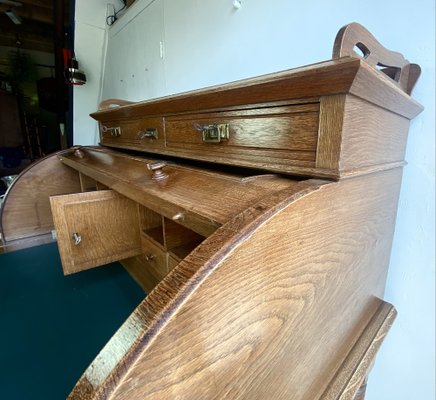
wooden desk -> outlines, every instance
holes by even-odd
[[[382,300],[391,248],[409,121],[423,109],[409,94],[419,74],[419,67],[383,47],[361,26],[353,23],[339,31],[332,60],[305,67],[212,88],[136,104],[112,99],[103,102],[100,110],[92,115],[99,122],[102,146],[74,148],[43,160],[21,176],[7,197],[1,220],[6,249],[50,239],[53,218],[65,274],[73,273],[119,259],[149,293],[82,376],[69,397],[73,399],[306,399],[354,399],[364,381],[377,351],[396,315],[394,307]],[[355,57],[354,44],[361,48],[366,58]],[[41,186],[41,179],[51,174],[50,184]],[[24,212],[29,218],[16,220]],[[11,203],[14,196],[23,201]]]

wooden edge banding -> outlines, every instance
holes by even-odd
[[[304,197],[320,189],[326,182],[318,181],[316,182],[300,182],[301,190],[297,192],[286,189],[277,193],[267,196],[256,204],[242,212],[220,228],[203,242],[171,271],[141,303],[111,339],[81,377],[68,398],[76,400],[87,399],[106,399],[121,381],[138,358],[147,348],[174,314],[180,309],[184,303],[230,253],[234,251],[256,228],[265,223],[286,207]]]
[[[34,247],[45,244],[52,243],[56,241],[53,237],[51,233],[37,235],[26,238],[11,240],[4,243],[1,249],[0,253],[3,252],[5,253],[19,250],[27,248]]]
[[[421,67],[417,64],[413,63],[409,63],[405,68],[408,68],[408,78],[406,90],[405,89],[406,93],[410,95],[415,85],[421,74]]]
[[[44,157],[37,160],[29,165],[23,170],[20,172],[16,178],[8,188],[4,196],[3,201],[0,207],[0,235],[4,246],[7,247],[8,243],[4,235],[3,219],[3,215],[4,211],[7,207],[8,199],[9,196],[17,185],[22,177],[27,174],[33,169],[36,168],[46,161],[52,158],[58,158],[58,157],[71,152],[71,149],[65,149],[67,150],[62,150],[48,155]]]
[[[353,400],[364,400],[364,399],[366,392],[368,377],[366,377],[359,388]]]
[[[114,107],[115,106],[123,106],[133,104],[134,102],[118,99],[107,99],[100,102],[98,110],[106,110]]]
[[[356,395],[367,376],[369,370],[375,358],[376,354],[394,321],[396,317],[397,313],[394,307],[389,303],[382,301],[378,309],[340,368],[324,393],[318,400],[354,400]]]
[[[401,53],[395,52],[387,49],[377,41],[377,39],[364,27],[357,23],[353,22],[341,28],[336,37],[334,44],[332,58],[335,59],[343,57],[361,57],[353,50],[356,46],[363,54],[363,60],[373,67],[386,67],[380,70],[383,72],[399,85],[403,91],[410,94],[420,74],[420,67],[416,64],[410,64]]]

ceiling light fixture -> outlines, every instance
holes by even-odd
[[[14,24],[21,24],[22,22],[21,18],[16,14],[15,13],[13,10],[9,9],[5,11],[6,15],[11,19]]]

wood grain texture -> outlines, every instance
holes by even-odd
[[[164,218],[164,237],[165,249],[169,250],[194,242],[199,242],[205,238],[202,236],[171,220]]]
[[[410,94],[420,74],[420,68],[415,64],[411,64],[406,60],[402,54],[387,49],[379,43],[373,35],[368,30],[358,23],[352,23],[341,28],[336,37],[333,50],[333,59],[348,56],[359,56],[354,49],[359,48],[362,53],[362,58],[370,65],[375,68],[380,67],[382,71],[401,87],[401,89]]]
[[[143,302],[88,369],[70,395],[70,399],[110,398],[115,399],[196,399],[317,399],[327,390],[329,382],[338,374],[347,358],[379,309],[387,270],[401,176],[401,168],[323,185],[304,189],[297,193],[286,190],[271,195],[241,213],[210,236],[189,256],[174,268]]]
[[[361,61],[361,67],[358,71],[351,87],[349,93],[375,104],[381,107],[396,113],[409,119],[412,119],[419,114],[424,107],[410,97],[397,96],[390,88],[397,86],[389,77],[368,65],[363,61]]]
[[[365,378],[365,380],[360,387],[353,400],[364,400],[365,398],[366,391],[367,385],[367,381]]]
[[[69,274],[141,254],[138,208],[134,202],[112,191],[109,190],[50,197],[50,202],[53,214],[54,223],[57,231],[58,243],[64,274]],[[80,243],[75,243],[73,237],[75,233],[81,237]]]
[[[237,148],[217,146],[213,148],[213,156],[206,152],[203,144],[199,145],[193,144],[174,148],[166,147],[161,149],[156,148],[152,150],[153,153],[193,160],[197,160],[222,165],[234,165],[261,170],[269,172],[292,175],[321,177],[328,178],[337,178],[337,171],[326,169],[316,168],[315,163],[316,153],[309,151],[277,150],[249,148],[244,148],[243,152]],[[111,147],[129,150],[150,151],[150,149],[140,148],[136,145],[124,143],[115,145],[106,143],[105,145]],[[180,147],[184,150],[180,152]]]
[[[162,116],[157,118],[145,118],[123,121],[116,120],[108,121],[104,121],[104,123],[100,123],[100,139],[102,143],[110,145],[121,145],[125,143],[140,147],[144,147],[153,149],[162,148],[165,146],[164,125]],[[157,138],[153,139],[144,137],[144,131],[147,129],[155,129],[157,132]],[[110,127],[121,127],[121,135],[116,137],[111,135]],[[103,126],[109,129],[105,133],[102,129]]]
[[[0,221],[2,236],[6,243],[27,238],[32,238],[39,235],[47,235],[54,229],[49,200],[49,196],[80,192],[79,173],[59,162],[58,157],[66,152],[61,152],[49,156],[32,164],[20,174],[6,194],[1,210]],[[38,241],[30,240],[27,244],[38,243]]]
[[[393,137],[392,130],[401,126],[400,137],[407,122],[421,111],[422,107],[412,99],[388,77],[362,60],[349,57],[349,61],[355,68],[350,76],[349,86],[338,91],[331,88],[330,93],[320,89],[316,94],[311,91],[313,76],[314,66],[285,72],[204,90],[131,105],[93,116],[103,124],[110,120],[110,124],[124,126],[146,124],[157,112],[164,121],[164,138],[150,142],[120,136],[116,138],[109,136],[102,138],[102,144],[114,147],[144,151],[223,164],[238,165],[283,173],[319,177],[336,178],[363,168],[377,170],[383,165],[388,169],[397,161],[398,152],[385,152],[383,157],[374,157],[364,166],[357,152],[346,153],[342,152],[342,140],[347,139],[343,129],[351,128],[358,133],[362,127],[363,134],[378,135],[387,139]],[[217,144],[203,143],[201,135],[193,126],[224,123],[230,126],[230,139]],[[362,115],[351,105],[344,106],[344,98],[361,98]],[[330,63],[319,63],[316,70],[319,79],[323,78],[324,67],[330,72]],[[307,93],[295,98],[293,90],[306,84]],[[336,77],[338,86],[343,78],[343,64],[337,64],[338,72]],[[221,106],[217,108],[208,108],[213,106],[218,92]],[[198,96],[195,113],[190,102]],[[371,117],[375,115],[378,124],[371,124]],[[246,87],[239,94],[240,85],[246,83]],[[237,102],[226,102],[226,93],[231,99]],[[348,126],[342,125],[345,118]],[[288,90],[288,97],[283,97]]]
[[[356,343],[351,351],[323,394],[320,400],[364,400],[367,379],[367,375],[375,359],[376,354],[380,347],[396,317],[397,313],[394,307],[390,303],[382,302],[380,306]],[[337,396],[340,392],[340,397]]]
[[[109,109],[115,106],[115,107],[120,106],[131,104],[132,104],[132,102],[120,99],[105,99],[99,103],[99,110],[104,110]]]
[[[119,261],[128,272],[142,288],[145,293],[150,293],[157,284],[161,281],[161,277],[155,275],[151,269],[147,267],[147,262],[142,255],[138,255],[140,256],[132,257]]]
[[[26,237],[21,239],[11,240],[4,243],[0,244],[0,253],[4,253],[37,246],[41,245],[55,242],[56,240],[51,233],[42,234],[33,236]]]
[[[342,142],[339,169],[342,173],[375,165],[381,165],[396,162],[400,162],[404,160],[409,126],[410,121],[406,118],[382,108],[377,107],[367,102],[353,96],[348,95],[345,100],[343,121]]]
[[[196,112],[200,110],[223,111],[229,107],[245,107],[251,105],[270,103],[281,101],[293,101],[308,98],[318,98],[322,96],[348,93],[352,87],[356,96],[369,100],[373,97],[372,91],[374,87],[379,87],[382,81],[386,102],[379,105],[389,109],[393,108],[400,114],[412,118],[422,111],[422,107],[387,77],[377,71],[359,58],[345,57],[302,67],[221,85],[137,103],[91,114],[92,118],[103,121],[107,119],[126,120],[151,115],[168,115],[187,112]],[[354,81],[358,73],[363,68],[375,72],[366,76],[368,86],[354,86]]]
[[[138,209],[140,218],[140,222],[141,232],[145,234],[151,238],[163,247],[164,245],[163,222],[163,217],[159,214],[155,212],[144,206],[138,205]]]
[[[168,148],[180,147],[180,151],[189,148],[205,151],[213,158],[215,149],[222,147],[227,151],[233,148],[235,152],[243,152],[245,148],[254,148],[302,151],[306,151],[315,154],[317,139],[319,105],[314,104],[286,107],[273,107],[256,110],[244,110],[236,112],[230,112],[184,115],[176,117],[168,117],[166,121],[166,142]],[[201,134],[193,125],[208,125],[217,123],[229,124],[229,139],[216,145],[203,143]]]
[[[81,173],[79,173],[80,183],[81,187],[81,191],[84,192],[94,191],[97,190],[97,182],[94,180]]]
[[[142,235],[141,238],[142,254],[143,252],[144,264],[145,268],[151,271],[152,275],[153,275],[159,278],[159,281],[163,279],[167,275],[168,271],[167,260],[167,255],[165,251],[144,235]]]
[[[297,181],[278,177],[273,175],[255,177],[248,175],[241,176],[233,175],[227,175],[211,171],[195,169],[175,164],[170,164],[164,169],[170,178],[162,182],[157,182],[151,179],[151,173],[147,168],[147,163],[157,160],[129,156],[111,151],[83,148],[84,157],[79,159],[71,155],[62,155],[62,162],[102,183],[114,190],[157,213],[171,219],[180,212],[183,216],[179,223],[203,236],[208,236],[229,219],[263,196],[287,187],[295,187]]]
[[[295,175],[338,179],[342,176],[391,168],[403,160],[405,145],[404,135],[408,121],[424,109],[408,95],[419,75],[419,66],[410,63],[399,53],[387,50],[361,25],[353,23],[341,29],[334,44],[333,60],[241,81],[124,106],[91,114],[101,124],[130,125],[146,124],[147,119],[164,119],[164,140],[138,143],[137,139],[102,137],[102,144],[125,149],[130,149],[221,164],[236,165]],[[228,124],[230,132],[228,140],[212,144],[203,142],[201,134],[195,125]],[[358,57],[354,50],[355,45],[362,50],[364,56]],[[368,140],[358,139],[357,132],[362,136],[368,135]],[[360,98],[358,107],[353,106],[358,101],[344,99]],[[387,148],[392,138],[394,149]],[[395,138],[395,129],[400,129]]]
[[[400,55],[386,50],[371,36],[361,40],[362,27],[353,24],[341,31],[335,49],[337,59],[265,76],[140,103],[131,103],[112,99],[102,103],[104,109],[91,115],[101,123],[103,145],[286,174],[333,178],[339,181],[308,180],[247,172],[223,173],[221,169],[205,170],[170,161],[162,168],[167,177],[157,182],[147,164],[161,160],[86,146],[61,155],[61,162],[79,172],[82,191],[92,188],[100,191],[52,198],[62,260],[68,273],[121,258],[124,266],[149,294],[85,371],[69,399],[166,400],[200,399],[355,400],[365,395],[361,389],[380,345],[395,317],[395,308],[382,301],[393,234],[409,120],[423,109],[408,95],[420,72]],[[193,124],[229,123],[230,139],[218,145],[205,144]],[[141,131],[156,128],[159,137],[142,139]],[[352,52],[355,44],[364,52],[364,59],[355,58]],[[82,242],[74,247],[71,237],[75,231],[82,236]],[[113,103],[120,107],[105,108]]]
[[[316,167],[324,169],[338,171],[341,152],[342,136],[344,112],[345,95],[337,95],[335,96],[326,96],[321,98],[320,103],[319,130],[317,150]]]
[[[404,160],[409,124],[409,120],[406,118],[351,95],[340,95],[321,98],[319,137],[317,155],[317,166],[338,171],[338,176],[341,177],[377,168],[387,168],[392,167],[394,163],[400,163]]]

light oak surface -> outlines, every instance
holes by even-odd
[[[244,209],[256,200],[272,191],[277,191],[283,188],[296,186],[299,181],[287,179],[272,175],[261,176],[239,175],[227,175],[216,172],[191,168],[173,163],[169,163],[164,169],[168,175],[168,179],[161,182],[152,179],[152,174],[147,168],[147,164],[156,160],[129,156],[118,152],[113,152],[102,149],[95,149],[83,148],[84,158],[76,158],[73,153],[61,156],[62,162],[104,184],[110,188],[124,195],[158,213],[170,219],[180,213],[184,216],[178,222],[201,235],[208,236],[231,217]]]
[[[2,217],[3,233],[9,232],[15,240],[5,242],[10,249],[35,242],[34,237],[47,239],[49,223],[38,225],[32,205],[51,201],[64,270],[68,274],[118,259],[148,294],[86,370],[68,397],[73,400],[122,399],[192,399],[363,400],[369,371],[380,346],[396,316],[395,308],[382,300],[387,275],[409,123],[423,108],[409,96],[420,70],[399,54],[385,49],[366,29],[355,23],[341,29],[335,41],[333,59],[313,65],[137,104],[109,98],[93,116],[99,123],[103,147],[76,147],[48,160],[46,168],[29,169],[18,182],[28,182],[33,199],[23,185],[16,184],[8,194]],[[198,127],[228,123],[229,137],[219,143],[205,143]],[[30,223],[13,222],[22,212]],[[40,185],[53,173],[56,178],[45,186]],[[51,211],[46,207],[43,215],[51,222]],[[10,201],[13,197],[19,201],[13,208]],[[360,57],[355,52],[355,45],[363,53]]]
[[[333,179],[399,166],[404,156],[409,120],[421,112],[423,108],[409,96],[419,74],[419,66],[409,63],[401,54],[387,50],[361,25],[353,23],[340,30],[334,44],[333,59],[304,67],[158,99],[125,105],[109,110],[105,109],[91,114],[103,128],[107,125],[119,126],[122,133],[117,137],[101,135],[101,143],[108,146],[142,151],[222,164],[237,165],[289,174]],[[205,143],[197,126],[209,126],[215,124],[229,124],[229,138],[218,143]],[[157,140],[129,140],[133,131],[138,131],[141,125],[152,124],[153,117],[160,133]],[[354,51],[355,46],[362,50],[362,57]]]
[[[346,57],[326,62],[227,85],[135,104],[92,114],[99,121],[101,126],[118,125],[122,132],[120,137],[101,135],[101,143],[108,146],[149,152],[223,164],[238,165],[289,174],[317,177],[338,178],[358,173],[362,167],[373,171],[394,166],[404,153],[407,137],[408,121],[423,109],[398,86],[395,81],[357,57]],[[164,128],[159,127],[160,137],[156,140],[129,139],[133,127],[150,124],[148,115],[155,115],[164,120]],[[218,143],[204,143],[196,125],[229,124],[229,139]],[[393,138],[395,146],[391,149],[388,145]],[[361,150],[356,151],[355,142]],[[368,161],[366,155],[372,155]],[[195,99],[195,110],[192,103]]]
[[[401,174],[401,169],[388,171],[306,189],[295,195],[286,190],[270,196],[244,211],[209,237],[168,275],[144,301],[85,373],[70,398],[76,399],[98,397],[123,399],[132,398],[168,399],[177,398],[240,398],[317,399],[323,394],[379,308],[387,270]],[[100,363],[109,358],[113,360],[113,370]],[[120,353],[120,342],[124,350]]]
[[[382,46],[368,30],[358,23],[353,23],[345,26],[339,31],[334,43],[333,58],[338,58],[346,56],[356,56],[356,47],[359,49],[366,63],[375,68],[379,68],[403,89],[406,93],[410,94],[420,74],[420,67],[415,64],[411,64],[400,53],[389,50]]]
[[[39,235],[44,236],[50,235],[54,227],[50,207],[49,196],[81,192],[79,174],[75,171],[59,163],[57,155],[53,154],[31,165],[21,174],[17,178],[9,189],[3,202],[0,221],[2,237],[5,243],[12,246],[14,241],[20,240],[23,244],[28,237],[29,242],[38,242],[34,239]]]
[[[141,254],[139,223],[137,206],[134,202],[112,191],[109,190],[51,197],[50,201],[58,239],[58,243],[64,274],[69,274]],[[80,242],[75,241],[73,234],[80,236]]]

